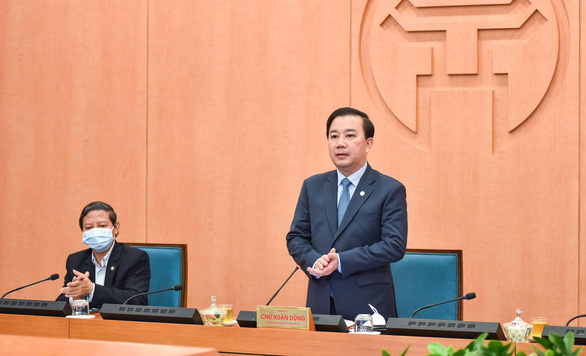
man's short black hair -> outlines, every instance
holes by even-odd
[[[113,225],[115,225],[117,220],[117,216],[115,212],[112,207],[108,204],[100,201],[96,201],[90,203],[84,207],[81,213],[79,220],[79,226],[83,232],[83,220],[86,215],[90,212],[96,210],[103,210],[108,212],[109,218]]]
[[[366,139],[373,137],[375,131],[373,123],[370,120],[367,114],[359,110],[352,108],[348,107],[344,107],[336,110],[330,115],[327,121],[327,127],[326,134],[328,138],[331,124],[335,118],[345,116],[358,116],[362,118],[363,122],[363,128]]]

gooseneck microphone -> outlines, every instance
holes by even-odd
[[[47,278],[30,284],[17,288],[6,293],[1,297],[0,298],[0,299],[4,299],[5,296],[11,293],[25,288],[48,280],[55,280],[59,278],[59,274],[52,274],[51,276]]]
[[[574,320],[579,318],[584,317],[586,316],[586,314],[580,314],[582,315],[578,315],[572,318],[567,322],[565,326],[567,326],[565,327],[569,326],[570,322]]]
[[[180,285],[175,285],[172,287],[165,289],[154,291],[142,293],[137,294],[132,296],[126,300],[123,304],[124,305],[125,305],[132,299],[136,297],[147,295],[151,294],[158,293],[166,291],[172,291],[170,290],[178,291],[182,290],[183,286],[179,284]]]
[[[413,312],[413,313],[410,317],[410,319],[414,317],[415,314],[422,310],[443,304],[460,300],[470,300],[475,298],[477,294],[473,293],[467,293],[467,294],[461,297],[454,299],[437,303],[425,306],[422,307]]]
[[[266,306],[268,306],[281,290],[290,279],[295,273],[297,270],[301,269],[301,265],[302,265],[306,262],[305,258],[301,258],[298,263],[294,270],[291,274],[276,292],[270,299],[267,303]]]

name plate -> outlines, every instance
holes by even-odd
[[[302,307],[257,306],[257,328],[277,328],[294,329],[315,330],[313,319],[310,308]]]

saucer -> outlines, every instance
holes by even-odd
[[[234,320],[230,322],[225,322],[224,321],[223,326],[232,326],[236,324],[237,324],[237,320]]]
[[[352,334],[356,334],[373,335],[380,335],[381,333],[380,331],[366,332],[355,332],[352,330],[351,330],[348,332]]]
[[[95,315],[67,315],[66,318],[70,318],[85,319],[90,319],[95,318]]]

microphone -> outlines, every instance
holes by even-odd
[[[132,299],[136,297],[162,292],[171,290],[178,291],[182,290],[183,286],[179,284],[180,285],[175,285],[172,287],[166,289],[148,292],[142,293],[137,294],[132,296],[126,300],[123,304],[124,305],[125,305]]]
[[[10,291],[4,294],[0,299],[4,299],[5,296],[11,293],[25,288],[48,280],[55,280],[59,278],[59,274],[52,274],[51,276],[45,279],[35,282],[31,284],[20,287]]]
[[[586,316],[586,314],[583,314],[576,316],[572,318],[567,322],[565,326],[568,327],[571,321],[572,321],[579,318],[584,317]]]
[[[305,258],[301,258],[298,263],[294,270],[291,274],[276,292],[270,299],[267,303],[266,306],[268,306],[281,290],[290,279],[295,273],[298,269],[302,269],[301,268],[300,266],[304,264],[306,262]]]
[[[424,309],[425,309],[443,304],[447,303],[464,299],[467,300],[475,299],[476,295],[475,293],[467,293],[467,294],[461,297],[454,299],[437,303],[425,306],[422,307],[413,312],[413,313],[410,317],[410,319],[414,317],[415,314]]]

